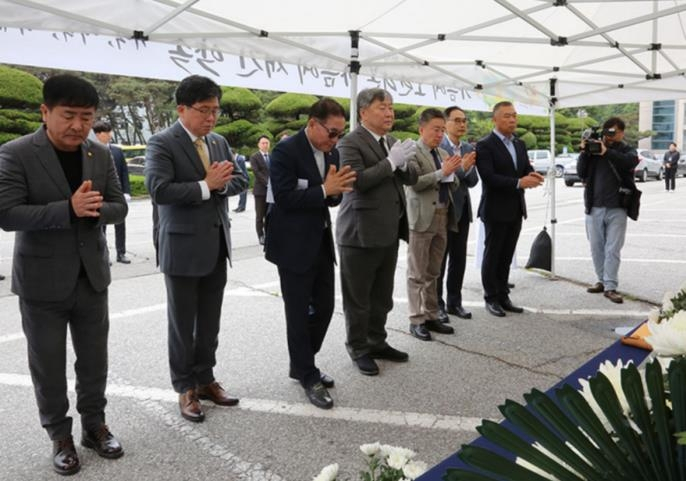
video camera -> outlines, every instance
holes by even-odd
[[[585,145],[583,151],[588,154],[600,154],[602,151],[602,146],[601,137],[602,133],[598,131],[600,129],[597,127],[592,127],[585,130],[582,134],[582,140],[585,141]]]

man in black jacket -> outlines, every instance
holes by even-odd
[[[597,141],[585,140],[581,143],[581,152],[577,164],[577,173],[585,184],[584,196],[587,236],[590,242],[592,258],[598,281],[586,290],[590,293],[604,292],[604,296],[614,303],[623,303],[623,298],[617,291],[621,249],[624,243],[627,221],[627,211],[620,206],[619,187],[635,188],[633,171],[639,160],[635,149],[623,142],[625,126],[624,121],[617,117],[611,117],[603,125],[602,139]],[[586,151],[590,142],[598,142],[600,151],[595,155]]]
[[[675,179],[677,174],[678,162],[680,158],[680,154],[678,150],[675,142],[671,142],[669,148],[669,150],[665,152],[663,160],[665,183],[666,190],[669,192],[671,187],[672,193],[675,189]]]

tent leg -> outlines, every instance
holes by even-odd
[[[359,31],[349,31],[351,39],[350,70],[350,118],[349,122],[351,131],[355,129],[357,124],[357,106],[356,102],[357,96],[357,86],[358,76],[361,65],[359,61]]]
[[[551,280],[556,278],[555,262],[556,248],[556,225],[557,221],[556,216],[556,177],[553,176],[548,179],[552,179],[550,192],[551,234]],[[554,103],[551,103],[550,114],[550,147],[552,162],[551,169],[556,169],[555,160],[555,107]]]

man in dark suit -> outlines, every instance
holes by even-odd
[[[308,398],[315,406],[326,409],[333,407],[333,401],[326,389],[334,386],[334,380],[319,370],[315,363],[315,356],[320,350],[334,310],[334,268],[335,256],[329,207],[340,203],[342,193],[350,191],[356,175],[348,166],[338,170],[339,160],[335,146],[345,129],[345,111],[335,100],[324,98],[312,105],[306,127],[295,135],[277,144],[273,152],[270,168],[270,179],[275,201],[268,215],[265,252],[267,259],[278,266],[286,317],[290,367],[289,375],[301,383]]]
[[[457,231],[449,229],[447,235],[447,246],[441,267],[440,275],[437,281],[438,304],[440,308],[439,317],[443,322],[449,322],[448,313],[464,319],[472,318],[472,314],[462,307],[462,288],[466,266],[467,246],[470,224],[473,219],[469,188],[474,187],[478,182],[478,177],[475,166],[476,155],[470,143],[460,140],[467,133],[467,119],[466,114],[460,107],[452,106],[445,109],[446,121],[446,133],[440,145],[450,155],[460,155],[462,160],[461,167],[455,172],[459,182],[459,188],[451,192],[454,218],[457,225]],[[443,281],[446,270],[447,265],[446,296],[447,304],[443,298]]]
[[[112,128],[109,122],[100,120],[95,122],[93,126],[93,131],[97,139],[102,143],[108,147],[112,156],[122,191],[127,202],[131,199],[130,192],[130,186],[128,168],[122,149],[116,146],[111,144],[112,134]],[[117,254],[116,261],[125,264],[130,264],[131,262],[126,255],[126,236],[125,221],[115,225],[115,246]],[[106,232],[106,226],[103,226],[103,232]]]
[[[174,125],[150,138],[146,151],[145,183],[158,210],[159,222],[159,266],[165,277],[168,307],[168,345],[172,386],[179,395],[180,412],[185,419],[199,423],[205,418],[199,399],[209,399],[219,405],[230,406],[238,403],[238,399],[229,395],[215,379],[213,369],[215,365],[222,303],[226,281],[226,264],[231,254],[230,231],[227,196],[239,194],[248,187],[247,178],[234,166],[227,141],[221,136],[212,132],[219,114],[220,89],[210,78],[195,75],[182,79],[175,92],[178,120]]]
[[[259,243],[264,246],[265,238],[264,226],[267,209],[267,194],[269,179],[269,173],[270,157],[269,155],[270,141],[268,137],[264,135],[259,137],[258,142],[258,152],[254,153],[249,159],[254,176],[253,193],[255,202],[256,230]]]
[[[237,166],[245,176],[247,178],[249,178],[248,175],[245,156],[237,152],[232,149],[232,154],[234,161]],[[246,210],[247,198],[247,191],[243,191],[239,196],[239,201],[237,207],[233,211],[237,213],[243,212]]]
[[[417,169],[407,161],[414,157],[416,145],[410,138],[401,143],[389,135],[394,119],[392,96],[384,89],[373,88],[359,92],[357,102],[361,123],[356,129],[341,140],[338,145],[342,165],[350,167],[358,174],[352,191],[344,194],[338,213],[336,237],[340,252],[340,273],[347,334],[346,347],[354,363],[363,375],[377,375],[379,371],[375,359],[384,359],[396,362],[408,361],[408,354],[395,349],[386,342],[386,318],[393,305],[393,289],[399,239],[408,240],[408,226],[404,186],[417,183]]]
[[[478,213],[485,225],[485,246],[481,272],[484,291],[486,311],[495,316],[502,317],[506,315],[505,311],[519,313],[524,312],[522,308],[514,305],[510,300],[508,283],[509,271],[521,228],[522,220],[527,214],[524,193],[524,189],[536,187],[542,184],[544,180],[543,176],[535,172],[529,162],[526,147],[523,142],[513,136],[517,125],[517,114],[512,102],[505,101],[496,103],[493,109],[494,130],[478,142],[476,148],[477,158],[476,163],[483,187]]]
[[[40,107],[44,124],[36,132],[3,145],[0,149],[0,228],[16,232],[11,291],[18,295],[23,329],[27,339],[29,364],[41,422],[53,443],[53,470],[62,475],[73,474],[81,468],[72,437],[72,418],[67,416],[68,408],[66,369],[66,335],[69,328],[76,359],[74,366],[76,376],[77,410],[81,416],[82,434],[81,444],[107,458],[118,458],[124,453],[122,447],[106,426],[104,410],[106,403],[108,316],[107,288],[110,282],[109,257],[102,225],[122,222],[128,211],[108,149],[97,142],[87,140],[99,101],[95,88],[85,80],[69,75],[57,75],[48,79],[43,86],[43,103]]]

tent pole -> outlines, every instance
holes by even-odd
[[[556,248],[556,226],[557,222],[556,215],[556,176],[550,176],[547,178],[552,179],[550,192],[551,234],[551,280],[556,278],[555,262]],[[555,92],[557,79],[553,78],[550,81],[550,107],[549,111],[550,119],[550,147],[552,163],[550,168],[556,171],[555,153],[556,149],[555,142],[555,115],[557,99]]]
[[[357,124],[357,106],[356,102],[357,96],[357,84],[359,71],[361,66],[359,60],[359,41],[360,31],[352,30],[349,33],[351,38],[350,69],[350,118],[349,122],[351,131],[355,129]]]

